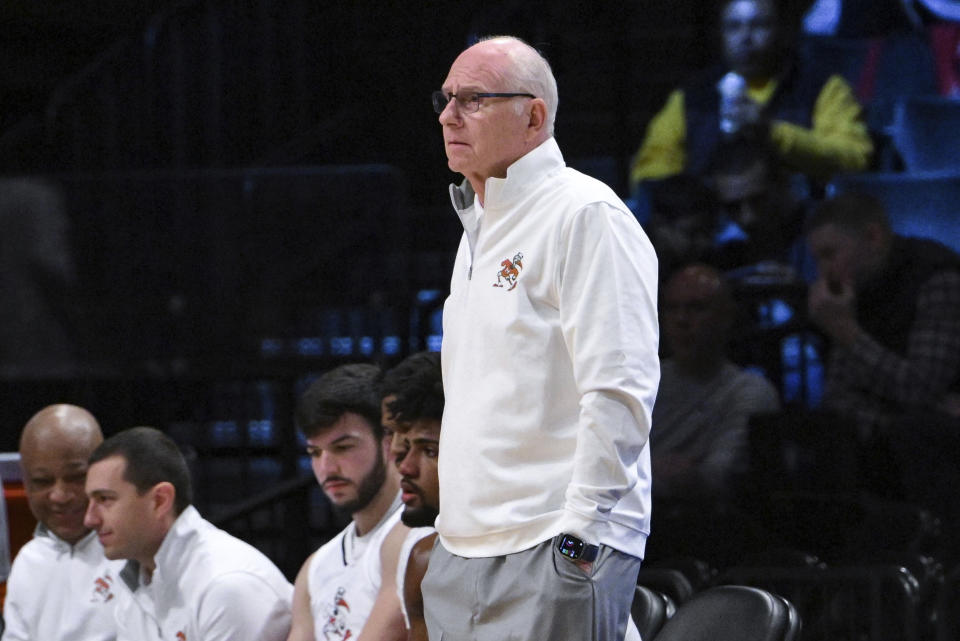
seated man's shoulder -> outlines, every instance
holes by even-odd
[[[403,595],[408,614],[415,616],[422,616],[423,611],[421,591],[421,584],[428,568],[437,533],[433,532],[421,538],[415,543],[410,551],[408,560],[404,575]]]
[[[59,555],[56,545],[50,537],[35,536],[22,546],[13,559],[14,567],[19,566],[35,565],[57,559]]]
[[[178,560],[178,566],[183,569],[182,576],[189,576],[191,581],[198,587],[202,585],[209,586],[222,584],[221,577],[229,577],[234,580],[241,575],[248,575],[253,582],[273,586],[274,590],[286,592],[289,584],[274,563],[262,552],[252,545],[209,524],[202,531],[202,536],[188,541]]]
[[[757,406],[757,410],[775,410],[779,408],[780,401],[779,392],[772,382],[759,372],[737,366],[731,366],[730,370],[723,376],[732,383],[731,392],[740,399],[744,399]]]
[[[437,535],[434,530],[421,537],[413,546],[410,552],[408,563],[408,571],[417,572],[425,573],[435,542]]]

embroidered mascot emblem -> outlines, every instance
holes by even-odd
[[[350,607],[344,598],[345,592],[345,588],[339,587],[332,604],[328,605],[326,609],[326,622],[322,630],[324,637],[327,641],[334,640],[346,641],[352,637],[352,632],[348,628],[346,617],[350,610]]]
[[[183,631],[179,631],[176,633],[176,637],[177,641],[187,641],[187,637]]]
[[[492,285],[495,287],[502,288],[506,286],[508,291],[515,289],[520,272],[523,268],[522,262],[523,254],[518,251],[512,259],[504,259],[501,263],[501,268],[497,274],[497,282]]]
[[[90,601],[92,603],[106,603],[114,598],[112,591],[112,585],[114,581],[113,577],[106,573],[103,577],[97,577],[94,581],[94,586]]]

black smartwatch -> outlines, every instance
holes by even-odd
[[[597,557],[599,550],[599,546],[586,543],[578,537],[568,534],[561,534],[559,538],[558,547],[560,554],[572,560],[578,560],[588,562],[593,562]]]

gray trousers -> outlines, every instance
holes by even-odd
[[[556,547],[559,536],[527,550],[503,556],[482,558],[465,558],[448,553],[437,539],[421,586],[429,641],[623,641],[641,560],[602,545],[589,577],[578,565],[559,554]]]

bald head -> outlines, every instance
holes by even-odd
[[[59,404],[44,408],[29,420],[23,430],[20,441],[20,455],[28,501],[34,516],[54,534],[72,545],[89,531],[82,525],[87,503],[84,487],[89,455],[104,440],[99,424],[90,412],[78,406]]]
[[[558,94],[556,81],[549,63],[538,51],[524,41],[512,36],[496,36],[479,41],[474,47],[489,51],[502,78],[508,82],[507,86],[524,88],[545,102],[547,113],[544,139],[553,135],[555,121],[558,105]]]
[[[46,407],[35,414],[26,424],[21,435],[20,443],[21,457],[25,446],[29,449],[38,442],[53,439],[60,442],[68,441],[79,447],[88,448],[90,453],[103,439],[101,429],[95,417],[84,408],[67,404],[57,404]]]

